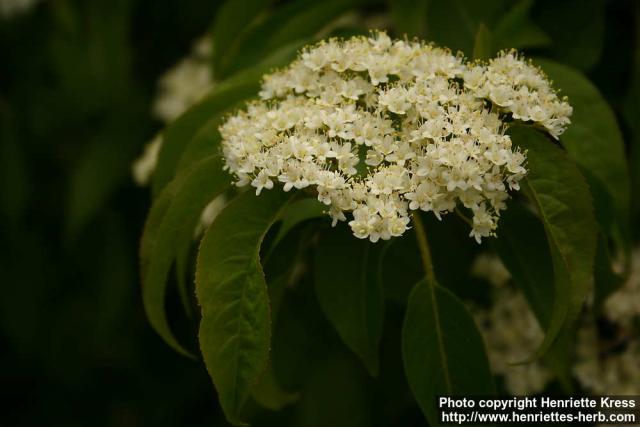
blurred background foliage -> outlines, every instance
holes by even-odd
[[[29,10],[13,16],[0,16],[0,267],[2,286],[0,301],[0,397],[5,407],[0,416],[1,425],[116,425],[226,425],[202,362],[186,359],[173,351],[150,329],[143,311],[136,263],[139,237],[150,200],[149,191],[133,185],[130,164],[163,125],[150,114],[159,76],[189,52],[194,41],[207,32],[212,35],[214,79],[230,78],[285,46],[297,47],[319,36],[361,33],[367,27],[388,28],[396,37],[408,33],[472,55],[479,32],[490,33],[492,50],[516,46],[533,55],[556,59],[585,72],[612,105],[623,131],[632,176],[634,241],[640,238],[640,81],[640,5],[634,0],[548,0],[532,1],[412,0],[244,1],[243,13],[219,19],[220,2],[199,0],[42,0]],[[254,408],[255,424],[317,426],[422,425],[424,421],[405,384],[400,358],[398,336],[404,310],[400,303],[420,275],[410,244],[391,244],[387,250],[393,278],[385,282],[388,294],[381,354],[386,369],[374,380],[343,345],[318,308],[311,286],[300,286],[284,295],[277,330],[274,340],[274,369],[286,388],[301,390],[298,402],[279,413]],[[443,250],[433,255],[441,281],[461,295],[478,291],[465,277],[476,250],[468,248],[464,228],[454,221],[435,229],[432,237]],[[266,16],[263,25],[251,24],[256,15]],[[186,331],[193,326],[182,318]],[[182,312],[175,302],[176,318]]]

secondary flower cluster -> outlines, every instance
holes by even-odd
[[[485,280],[492,285],[492,305],[488,307],[473,307],[472,312],[487,345],[487,352],[492,372],[502,377],[507,391],[514,395],[530,395],[542,392],[553,377],[552,372],[540,360],[524,364],[517,363],[528,359],[537,349],[544,338],[544,334],[523,295],[512,286],[510,274],[497,256],[484,253],[478,256],[474,262],[471,273],[474,276]]]
[[[39,0],[0,0],[0,18],[10,18],[27,12],[31,9],[37,4]]]
[[[208,93],[214,84],[210,66],[211,44],[208,37],[203,37],[196,42],[190,55],[184,58],[164,74],[159,81],[158,94],[154,102],[153,109],[154,115],[166,123],[174,120]]]
[[[532,122],[557,137],[569,122],[571,107],[557,96],[540,70],[519,58],[514,52],[504,52],[488,63],[466,63],[463,57],[418,41],[392,40],[382,31],[369,37],[356,37],[346,40],[333,39],[306,49],[289,67],[264,77],[260,99],[228,119],[220,128],[226,166],[237,178],[237,186],[252,184],[257,194],[281,181],[285,190],[315,187],[320,201],[327,205],[334,224],[347,219],[344,212],[352,212],[353,219],[349,223],[355,236],[375,241],[401,235],[408,227],[410,211],[418,209],[435,214],[438,218],[462,205],[472,212],[473,227],[470,233],[477,241],[494,233],[500,210],[504,209],[509,189],[519,189],[518,181],[526,174],[524,153],[513,147],[505,132],[510,119]]]
[[[184,58],[162,75],[158,83],[158,92],[153,103],[153,114],[165,124],[173,121],[197,102],[213,88],[214,83],[210,69],[211,45],[208,37],[202,37],[195,43],[189,56]],[[158,135],[145,146],[143,154],[134,162],[132,170],[134,181],[141,186],[147,186],[156,167],[159,152],[162,145],[162,136]]]
[[[640,328],[640,305],[632,303],[640,299],[640,247],[634,250],[632,262],[633,269],[627,281],[605,301],[602,312],[596,317],[592,314],[583,316],[579,324],[572,371],[577,382],[585,391],[597,395],[634,395],[640,393]],[[526,359],[534,353],[543,338],[543,334],[534,315],[522,295],[510,286],[511,276],[496,255],[480,254],[474,263],[471,274],[492,284],[492,305],[488,307],[472,306],[472,312],[487,344],[487,349],[492,372],[503,377],[506,390],[515,395],[528,395],[542,392],[553,377],[552,371],[541,360],[525,364],[513,364]]]

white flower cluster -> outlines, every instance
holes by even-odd
[[[245,110],[230,117],[220,128],[226,166],[237,178],[237,185],[254,185],[257,194],[281,181],[285,190],[315,187],[320,201],[327,205],[334,224],[346,219],[345,212],[352,211],[353,219],[349,223],[355,236],[375,241],[401,235],[408,227],[410,210],[433,212],[438,217],[454,210],[459,203],[473,213],[472,235],[479,242],[482,237],[493,235],[500,210],[504,209],[509,189],[519,189],[518,182],[526,174],[524,154],[513,147],[505,131],[510,118],[535,122],[557,136],[569,121],[570,107],[556,96],[541,71],[508,52],[486,64],[467,64],[460,55],[416,41],[391,40],[384,32],[378,32],[369,37],[356,37],[346,40],[333,39],[308,48],[288,68],[264,77],[260,101],[250,103]]]
[[[493,373],[503,377],[506,390],[514,395],[529,395],[541,392],[552,378],[552,372],[539,361],[523,364],[513,364],[526,360],[536,351],[545,336],[522,294],[508,285],[511,276],[497,256],[482,253],[476,259],[472,268],[472,275],[486,280],[494,286],[492,294],[492,305],[488,308],[474,308],[472,312],[486,342],[489,361]]]
[[[211,45],[208,37],[203,37],[194,44],[191,54],[167,71],[160,79],[158,85],[158,93],[154,101],[153,110],[154,115],[166,124],[174,120],[208,93],[212,88],[214,83],[212,78],[210,69]],[[162,138],[159,134],[145,146],[143,153],[133,164],[132,171],[135,183],[141,186],[147,186],[156,167],[159,152],[162,145]]]
[[[134,162],[132,166],[132,172],[134,181],[137,185],[142,186],[148,185],[156,168],[160,149],[162,145],[162,135],[157,135],[151,142],[147,143],[142,154]]]
[[[34,7],[40,0],[0,0],[0,16],[6,18],[10,18],[19,15],[28,11]]]
[[[497,58],[490,60],[488,64],[477,64],[466,71],[463,75],[465,86],[474,90],[478,96],[490,99],[493,104],[510,113],[514,119],[539,124],[551,135],[557,139],[569,124],[572,108],[565,100],[561,100],[552,89],[546,76],[537,68],[519,58],[514,50],[502,54]]]
[[[208,93],[214,83],[209,62],[211,55],[211,45],[207,36],[197,41],[190,56],[183,59],[160,78],[159,85],[159,92],[154,103],[153,111],[156,116],[166,123],[174,120]]]
[[[640,246],[634,250],[632,257],[632,271],[626,283],[608,298],[604,305],[603,315],[606,322],[614,332],[610,331],[603,337],[599,332],[596,324],[593,319],[585,324],[578,336],[578,341],[576,353],[577,362],[574,368],[574,372],[578,380],[583,387],[594,394],[604,394],[635,395],[640,394],[640,333],[638,329],[640,318]]]
[[[640,339],[627,337],[623,338],[626,342],[619,344],[622,348],[618,349],[610,349],[605,341],[600,337],[595,323],[591,322],[579,331],[576,352],[576,363],[573,370],[575,376],[582,387],[591,393],[597,395],[640,395]]]
[[[628,279],[623,286],[606,300],[604,310],[608,319],[626,326],[630,325],[634,319],[640,319],[640,247],[636,247],[632,254],[632,259],[631,272]]]

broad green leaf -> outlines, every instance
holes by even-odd
[[[232,49],[219,70],[223,75],[227,76],[252,66],[256,63],[263,61],[266,53],[276,51],[288,46],[297,45],[296,50],[313,41],[328,26],[338,17],[356,5],[364,2],[360,0],[331,0],[320,2],[305,0],[299,0],[294,2],[282,5],[250,29],[245,32]]]
[[[221,212],[203,238],[198,255],[196,271],[196,291],[202,314],[199,336],[200,345],[205,364],[217,389],[220,403],[228,420],[235,424],[242,424],[241,411],[254,386],[267,367],[271,342],[271,321],[267,288],[260,260],[260,246],[268,230],[279,217],[290,196],[277,190],[266,191],[258,197],[251,192],[244,193],[236,198]]]
[[[505,14],[499,21],[493,29],[493,46],[494,52],[505,49],[521,49],[545,46],[549,45],[551,41],[549,37],[536,25],[530,20],[529,15],[530,10],[533,5],[533,0],[522,0],[515,3]]]
[[[552,40],[550,51],[551,55],[564,63],[582,70],[589,70],[597,63],[603,51],[605,27],[605,0],[537,0],[536,5],[535,21]]]
[[[174,261],[190,243],[193,238],[193,233],[203,209],[212,199],[229,187],[229,177],[222,169],[222,160],[217,156],[204,159],[175,179],[159,197],[152,207],[145,228],[141,245],[141,266],[143,290],[143,301],[147,315],[152,326],[173,348],[184,354],[189,354],[175,339],[168,323],[165,307],[165,300],[168,274]]]
[[[555,288],[553,310],[544,340],[536,355],[543,355],[551,346],[564,326],[569,327],[576,320],[593,280],[593,261],[595,256],[597,227],[589,189],[576,164],[569,160],[568,156],[549,139],[533,129],[522,126],[514,126],[509,129],[513,142],[522,149],[527,151],[528,173],[523,183],[524,191],[538,212],[544,226],[553,262]]]
[[[468,56],[472,55],[475,39],[480,23],[484,23],[490,29],[494,28],[496,21],[500,18],[510,2],[505,0],[487,0],[483,1],[471,0],[453,0],[449,1],[433,1],[429,3],[427,18],[427,38],[449,48],[454,52],[460,50]]]
[[[566,66],[546,60],[536,60],[554,82],[554,86],[560,89],[562,95],[566,95],[574,109],[570,125],[560,139],[572,159],[589,172],[587,176],[589,182],[600,181],[598,186],[591,185],[592,192],[601,188],[606,189],[613,201],[618,232],[622,240],[628,240],[629,216],[630,203],[629,174],[625,159],[623,139],[613,111],[594,85],[581,73]]]
[[[409,38],[414,37],[422,38],[425,36],[428,5],[428,0],[387,0],[390,10],[395,29],[399,36],[406,34]]]
[[[269,366],[256,385],[252,388],[251,397],[259,404],[264,407],[273,411],[278,411],[300,399],[298,393],[294,393],[288,392],[282,389],[278,382],[273,369]]]
[[[515,282],[524,294],[531,308],[543,329],[548,327],[551,318],[554,301],[554,279],[552,262],[544,227],[534,213],[517,203],[510,203],[507,209],[502,213],[498,226],[497,239],[491,240],[505,266],[513,277]]]
[[[283,4],[271,11],[264,19],[258,20],[241,34],[233,45],[228,47],[227,55],[219,66],[218,70],[218,76],[221,77],[232,75],[243,69],[248,68],[261,61],[270,52],[263,48],[265,42],[274,32],[274,28],[280,28],[295,15],[308,8],[313,0],[298,0]]]
[[[624,279],[614,272],[612,266],[613,264],[608,247],[606,238],[601,234],[598,235],[597,246],[594,264],[594,304],[596,309],[600,309],[605,300],[613,293],[619,289],[624,283]]]
[[[513,277],[514,281],[522,291],[542,330],[546,330],[549,326],[553,314],[555,281],[552,260],[544,228],[540,220],[531,211],[516,203],[511,203],[501,216],[499,224],[498,237],[492,242],[505,266]],[[571,392],[571,374],[569,367],[572,355],[569,344],[572,338],[570,331],[565,331],[549,350],[546,356],[546,362],[554,371],[566,391]],[[511,360],[510,363],[519,363],[523,360]]]
[[[211,97],[219,98],[223,105],[213,101],[207,105],[197,106],[185,114],[184,118],[180,118],[164,132],[169,132],[174,126],[180,128],[172,132],[173,155],[178,157],[179,161],[173,159],[165,161],[163,168],[168,169],[170,174],[177,174],[179,171],[197,161],[204,156],[217,153],[219,149],[220,137],[218,129],[223,120],[223,114],[241,107],[253,96],[257,94],[259,87],[258,83],[264,74],[279,66],[283,65],[292,60],[301,46],[305,44],[306,40],[299,40],[291,44],[283,47],[270,54],[261,62],[251,68],[247,69],[220,83],[215,89]],[[162,147],[157,169],[161,168],[160,159],[170,136],[166,136]],[[187,114],[191,114],[187,120]],[[180,119],[185,122],[179,123]]]
[[[202,126],[215,116],[227,110],[239,101],[247,98],[257,93],[259,86],[257,79],[251,78],[239,81],[234,84],[214,88],[211,94],[191,108],[168,126],[164,131],[162,137],[162,146],[158,155],[157,165],[153,175],[153,191],[155,195],[159,194],[175,175],[177,166],[184,150],[187,145]]]
[[[300,390],[308,383],[309,378],[326,359],[329,351],[338,340],[335,334],[319,306],[315,293],[312,275],[304,275],[296,286],[289,286],[283,296],[277,320],[274,324],[272,346],[272,366],[281,385],[288,390]]]
[[[321,203],[315,198],[306,198],[290,204],[284,214],[282,223],[274,240],[273,244],[274,248],[294,227],[303,222],[312,219],[326,216],[327,207]]]
[[[232,47],[234,43],[246,28],[263,13],[264,13],[269,5],[270,0],[227,0],[219,9],[213,24],[212,35],[212,56],[214,72],[214,76],[219,79],[218,70],[224,59],[229,55],[233,53]]]
[[[304,39],[311,38],[326,26],[331,23],[331,21],[352,8],[366,2],[365,0],[325,0],[321,2],[314,2],[308,7],[291,17],[279,27],[275,29],[276,31],[270,35],[266,42],[265,49],[275,49],[299,39]]]
[[[139,252],[140,268],[140,276],[143,281],[146,276],[155,242],[160,228],[167,211],[172,203],[179,185],[177,181],[174,185],[170,185],[155,199],[145,221],[144,229],[140,244]],[[184,174],[179,182],[181,183],[185,176]]]
[[[386,243],[382,250],[379,271],[379,279],[383,286],[383,292],[386,298],[402,305],[406,304],[408,296],[415,285],[424,275],[422,264],[416,240],[412,230],[408,230],[405,234],[390,240]]]
[[[176,174],[203,158],[220,153],[220,148],[221,136],[218,129],[221,123],[221,115],[216,114],[201,127],[187,143],[180,157],[176,170]]]
[[[617,217],[616,206],[613,196],[603,182],[598,178],[589,170],[584,167],[579,167],[590,189],[590,192],[593,199],[594,213],[598,224],[602,232],[607,236],[614,236],[616,231],[619,230],[619,222]]]
[[[424,213],[422,217],[428,234],[428,243],[431,248],[431,254],[434,271],[440,285],[450,290],[460,298],[476,300],[484,296],[485,290],[476,283],[471,285],[469,273],[475,260],[481,249],[478,244],[470,244],[469,225],[458,217],[455,213],[446,216],[440,221],[434,215]],[[410,236],[416,239],[416,235]]]
[[[640,106],[638,102],[640,98],[640,29],[636,25],[635,36],[634,62],[629,85],[626,96],[624,100],[622,113],[623,113],[625,120],[631,131],[632,137],[629,142],[630,147],[628,161],[630,166],[630,174],[632,194],[631,200],[632,216],[632,224],[634,224],[633,235],[636,239],[640,238],[640,195],[640,153]],[[640,22],[640,9],[636,4],[635,12],[636,22]]]
[[[182,305],[186,315],[190,318],[193,318],[193,294],[191,284],[192,286],[191,276],[192,272],[191,267],[191,259],[192,253],[191,248],[191,244],[186,243],[185,246],[179,249],[175,259],[175,271],[178,291]]]
[[[381,286],[376,273],[380,258],[381,246],[357,239],[346,229],[336,229],[322,237],[318,245],[314,264],[315,288],[319,303],[327,317],[335,327],[345,344],[361,358],[372,376],[377,376],[379,365],[379,345],[383,321],[383,300]]]
[[[284,390],[281,386],[271,362],[267,369],[258,382],[252,389],[251,396],[258,404],[273,411],[277,411],[285,407],[298,400],[300,395]],[[263,259],[266,274],[271,316],[271,324],[276,326],[282,300],[287,287],[291,284],[292,277],[297,268],[298,260],[296,259],[300,254],[299,247],[295,245],[291,244],[284,248],[289,262],[286,270],[273,280],[269,280],[268,268],[270,265],[266,255]]]
[[[259,83],[262,79],[263,75],[289,63],[295,58],[300,48],[305,45],[309,40],[297,40],[285,46],[278,48],[258,62],[254,62],[251,67],[245,68],[230,76],[219,84],[216,89],[220,91],[226,90],[251,82]],[[258,91],[253,92],[255,96]],[[261,87],[258,84],[257,88]]]
[[[484,23],[480,23],[477,30],[475,38],[472,57],[477,60],[488,60],[491,56],[493,52],[492,41],[492,36],[489,30]]]
[[[420,407],[431,425],[440,425],[436,402],[437,396],[448,395],[487,396],[495,394],[495,387],[482,338],[470,314],[462,302],[447,289],[424,279],[416,285],[410,295],[402,331],[402,350],[405,373],[410,387]]]

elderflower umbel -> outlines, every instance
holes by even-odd
[[[252,184],[258,194],[280,182],[286,191],[313,187],[335,223],[347,219],[345,212],[351,212],[350,226],[355,236],[375,241],[401,235],[408,229],[410,210],[432,212],[439,218],[460,204],[471,211],[473,224],[470,235],[477,240],[494,234],[500,210],[504,209],[509,189],[519,190],[519,181],[526,174],[524,153],[513,147],[509,136],[505,134],[508,119],[533,122],[557,137],[569,122],[571,107],[557,96],[540,70],[508,51],[486,64],[465,62],[463,57],[446,50],[416,41],[392,40],[382,31],[368,37],[356,37],[345,40],[332,39],[305,49],[289,67],[264,77],[259,101],[249,103],[246,109],[230,117],[220,128],[226,167],[237,179],[237,186]]]

